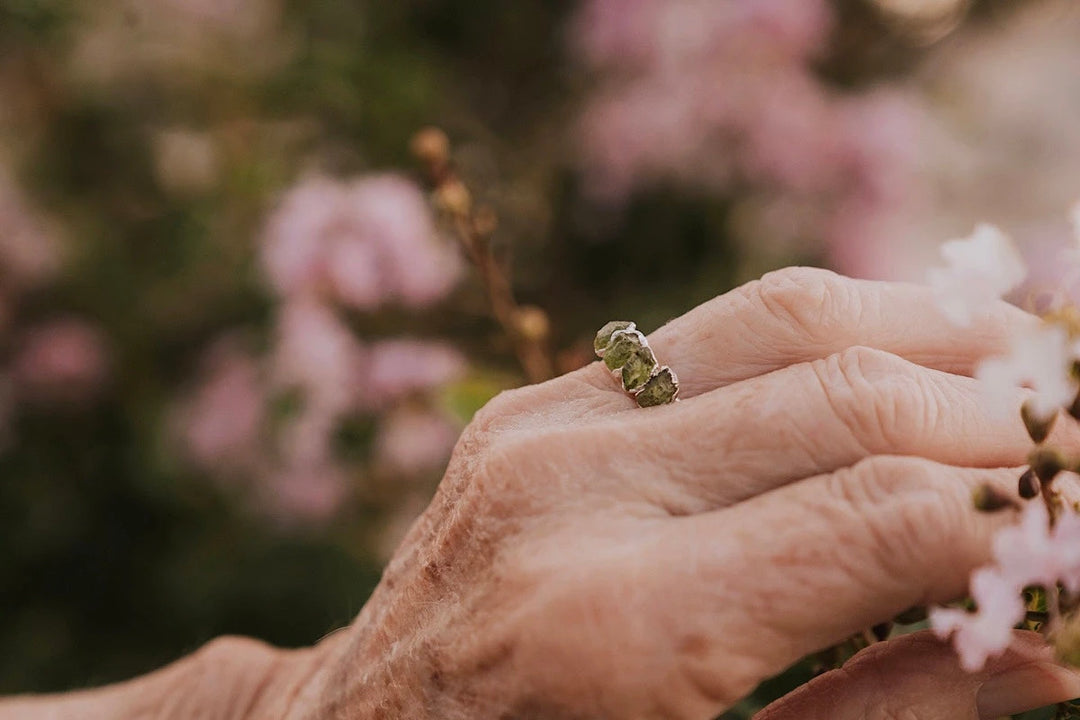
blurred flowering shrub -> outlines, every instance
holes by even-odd
[[[284,520],[324,520],[336,514],[361,469],[344,462],[335,442],[346,420],[354,416],[389,413],[378,433],[375,463],[409,476],[442,465],[456,436],[453,420],[430,403],[430,392],[464,375],[465,359],[447,344],[397,337],[364,343],[343,316],[346,308],[369,313],[387,304],[422,309],[446,297],[461,277],[462,263],[451,239],[439,235],[426,200],[417,186],[399,176],[368,176],[348,183],[323,177],[304,179],[286,193],[270,216],[259,242],[259,254],[271,289],[278,298],[270,344],[262,357],[244,351],[233,331],[208,353],[205,377],[188,407],[180,412],[180,432],[191,458],[208,472],[241,479],[258,506]]]
[[[834,20],[832,7],[823,0],[767,0],[739,3],[680,0],[664,3],[624,0],[588,0],[576,21],[577,51],[599,77],[597,92],[587,103],[580,127],[581,163],[589,191],[609,201],[623,198],[635,188],[670,178],[715,192],[741,194],[738,218],[744,238],[790,250],[796,242],[840,238],[855,244],[877,214],[890,212],[914,144],[910,101],[898,90],[846,91],[824,80],[814,67],[826,50]]]
[[[1034,274],[1063,265],[1034,240],[1065,235],[1060,209],[1075,197],[1075,10],[1062,3],[946,2],[948,21],[916,37],[893,21],[916,4],[906,0],[580,1],[342,3],[336,0],[0,0],[0,477],[0,644],[0,687],[12,690],[60,688],[118,678],[163,662],[218,632],[250,633],[284,644],[305,643],[350,619],[377,577],[378,567],[426,501],[462,424],[498,389],[575,367],[591,358],[591,334],[610,317],[632,317],[651,327],[769,267],[794,261],[825,262],[859,275],[898,276],[927,266],[940,238],[961,236],[974,218],[997,222],[1019,236]],[[427,133],[415,169],[406,149],[415,130],[435,121],[455,139]],[[765,688],[731,715],[745,718],[778,688]]]

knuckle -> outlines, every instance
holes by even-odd
[[[840,478],[840,490],[845,492],[844,498],[858,506],[877,505],[906,493],[916,492],[933,487],[934,477],[940,474],[940,466],[933,462],[922,458],[883,455],[868,458],[858,463],[845,475]]]
[[[833,413],[868,453],[882,453],[895,452],[919,445],[937,426],[940,406],[934,384],[925,370],[890,353],[866,347],[856,346],[812,364]]]
[[[239,664],[254,660],[266,659],[272,657],[276,651],[267,643],[251,638],[239,636],[221,636],[210,641],[198,650],[198,655],[212,666],[216,663]]]
[[[528,392],[528,388],[515,388],[501,391],[484,405],[473,417],[470,427],[473,431],[484,433],[494,431],[509,418],[516,414],[524,401],[523,395]]]
[[[544,432],[533,434],[509,434],[501,436],[489,445],[477,462],[476,470],[472,475],[469,490],[475,501],[482,504],[487,514],[497,518],[506,518],[536,515],[562,500],[561,493],[553,491],[567,482],[566,474],[561,469],[562,453],[553,453],[553,449],[561,447],[561,439],[556,432]]]
[[[222,715],[237,716],[254,709],[262,696],[272,685],[281,652],[264,643],[250,638],[232,636],[223,636],[209,642],[192,655],[178,663],[184,676],[180,684],[185,692],[168,695],[164,700],[157,716],[164,718],[205,717],[207,709],[214,708]]]
[[[805,267],[794,267],[770,272],[748,287],[766,312],[781,321],[787,330],[793,331],[804,340],[822,340],[832,333],[839,324],[844,324],[857,315],[858,294],[853,291],[850,280],[828,270]]]
[[[959,538],[955,537],[960,506],[955,500],[963,493],[942,493],[940,488],[950,486],[943,474],[953,472],[945,466],[919,458],[880,456],[862,461],[848,471],[832,475],[831,496],[844,507],[846,512],[860,518],[862,531],[857,540],[873,560],[872,566],[885,572],[885,577],[905,577],[910,569],[924,561],[928,550],[949,547]]]

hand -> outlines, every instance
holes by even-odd
[[[357,622],[328,648],[295,718],[710,718],[801,657],[918,604],[946,601],[964,594],[969,571],[986,560],[991,533],[1007,518],[976,514],[971,503],[972,488],[990,481],[1010,493],[1031,443],[1018,419],[985,417],[971,372],[980,358],[1005,351],[1009,333],[1035,319],[1005,303],[994,306],[970,329],[958,330],[941,319],[927,290],[915,286],[853,281],[819,270],[793,269],[772,274],[710,302],[660,329],[649,339],[659,359],[675,368],[682,382],[682,403],[645,410],[638,408],[599,363],[547,383],[502,394],[487,406],[464,433],[434,501],[408,535]],[[1020,703],[1051,703],[1080,692],[1077,680],[1044,657],[1023,667],[1041,679]],[[876,649],[856,667],[866,670],[924,650],[936,667],[952,662],[947,647],[905,639],[896,652]],[[860,717],[939,717],[891,707],[897,700],[853,691]],[[797,717],[784,709],[816,697],[810,688],[765,717]],[[883,704],[879,714],[862,703],[868,696]],[[957,684],[979,684],[953,672]],[[974,714],[975,692],[963,700]]]
[[[661,328],[649,339],[661,362],[672,365],[682,381],[682,403],[639,409],[599,363],[547,383],[502,394],[481,411],[460,440],[435,499],[409,533],[355,624],[308,651],[283,656],[251,643],[223,640],[195,657],[202,689],[185,697],[231,697],[220,717],[285,717],[291,720],[358,720],[372,718],[662,718],[708,720],[799,659],[918,604],[941,602],[963,595],[970,570],[987,560],[990,536],[1009,517],[973,511],[971,491],[987,481],[1012,494],[1030,442],[1019,419],[986,417],[971,372],[980,358],[1004,352],[1010,332],[1036,319],[1004,303],[993,307],[969,329],[959,331],[940,318],[928,290],[916,286],[854,281],[820,270],[792,269],[772,274],[716,299]],[[1080,695],[1078,677],[1056,666],[1030,637],[978,676],[961,674],[949,647],[923,635],[880,644],[763,712],[762,720],[861,718],[987,718]],[[229,668],[258,668],[235,674],[227,694],[217,684]]]

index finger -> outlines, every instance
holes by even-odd
[[[659,361],[673,368],[681,381],[680,397],[689,397],[801,362],[823,358],[858,345],[886,351],[923,366],[957,374],[971,375],[981,358],[1006,353],[1010,338],[1017,330],[1038,322],[1036,317],[1000,300],[990,305],[965,329],[951,324],[938,309],[932,289],[920,285],[850,279],[826,270],[797,267],[776,271],[707,302],[656,330],[648,337]],[[600,373],[603,365],[596,364],[589,371]],[[610,378],[604,376],[602,387],[610,386]]]

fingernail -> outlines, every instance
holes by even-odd
[[[1030,663],[988,678],[979,689],[977,696],[977,706],[980,720],[991,720],[1080,697],[1080,675],[1065,668],[1048,663]]]

